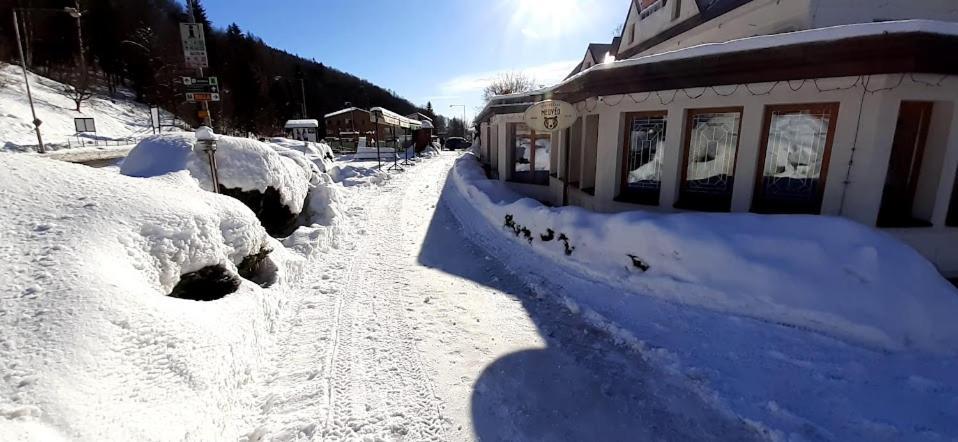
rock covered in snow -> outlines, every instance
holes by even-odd
[[[213,187],[209,163],[205,152],[194,147],[197,137],[215,137],[217,141],[216,158],[221,191],[242,200],[256,213],[270,233],[279,234],[287,230],[303,210],[311,184],[315,179],[316,168],[300,154],[288,149],[284,150],[256,140],[224,136],[214,136],[211,132],[203,131],[196,134],[186,133],[165,134],[149,137],[137,145],[130,153],[120,169],[122,174],[135,177],[153,177],[185,169],[205,190]]]
[[[0,331],[0,410],[27,409],[37,410],[12,421],[0,416],[0,438],[17,440],[21,431],[42,435],[35,426],[57,426],[50,433],[61,432],[64,439],[102,440],[102,428],[87,423],[124,422],[112,428],[111,438],[130,440],[182,438],[185,433],[200,439],[238,438],[240,434],[224,435],[237,390],[257,365],[281,300],[253,283],[241,279],[238,292],[212,304],[167,297],[185,274],[219,266],[235,276],[248,258],[276,245],[250,211],[235,199],[203,191],[185,171],[148,179],[138,179],[86,167],[18,154],[0,154],[0,198],[5,204],[0,217]]]

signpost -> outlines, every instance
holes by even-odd
[[[196,23],[193,7],[193,1],[187,0],[190,22],[180,24],[181,37],[186,66],[197,69],[197,78],[204,79],[203,69],[210,67],[206,48],[203,24]],[[187,91],[187,101],[201,103],[198,115],[204,125],[212,126],[212,118],[209,111],[209,101],[219,101],[219,95],[218,84],[216,84],[216,91],[199,91],[200,96],[193,95],[191,100],[191,94],[196,94],[196,91]]]
[[[150,110],[151,114],[151,125],[154,134],[162,131],[162,125],[160,119],[160,111],[158,106],[152,106]]]
[[[201,69],[209,67],[203,25],[195,23],[181,23],[180,26],[182,45],[187,67]]]
[[[79,143],[83,144],[82,140],[80,139],[79,134],[84,133],[94,133],[94,144],[97,145],[96,135],[95,137],[96,131],[95,122],[93,118],[76,118],[74,119],[77,138]]]

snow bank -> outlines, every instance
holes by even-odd
[[[276,147],[252,139],[223,136],[218,136],[216,156],[221,187],[265,193],[271,187],[279,192],[282,202],[294,215],[302,212],[312,178],[311,172],[303,162],[293,159],[289,149]],[[182,132],[148,137],[133,149],[121,167],[121,174],[136,177],[153,177],[176,171],[184,170],[197,180],[204,189],[212,189],[209,164],[204,151],[194,150],[195,136],[191,133]],[[277,150],[285,150],[281,155]]]
[[[152,133],[149,106],[135,102],[131,93],[123,90],[115,100],[97,94],[83,104],[79,113],[74,111],[76,105],[62,93],[64,84],[29,72],[30,83],[38,118],[42,121],[41,132],[48,149],[66,148],[69,139],[77,144],[74,117],[95,118],[97,133],[100,140],[122,140],[142,137]],[[32,123],[32,117],[20,67],[0,62],[0,150],[15,151],[32,151],[37,142]],[[84,134],[80,139],[92,145],[94,134]],[[164,111],[164,118],[172,119],[171,115]]]
[[[613,215],[593,213],[579,208],[550,208],[514,193],[503,183],[486,179],[475,156],[468,154],[457,161],[452,174],[456,190],[490,222],[503,227],[509,214],[513,222],[502,231],[550,259],[615,287],[676,302],[808,329],[866,345],[895,350],[914,349],[950,354],[958,352],[958,293],[927,260],[909,247],[880,232],[840,218],[816,216],[766,216],[747,214],[659,214],[632,212]],[[580,300],[586,307],[590,299],[584,295]]]
[[[291,150],[304,154],[306,158],[315,163],[321,172],[326,173],[332,167],[335,156],[330,146],[324,143],[305,142],[301,141],[284,138],[271,138],[268,143],[280,153]]]
[[[204,191],[184,172],[148,179],[137,179],[61,162],[13,154],[0,154],[0,195],[5,207],[0,213],[0,350],[0,431],[4,438],[51,438],[54,432],[66,439],[99,440],[189,439],[207,440],[240,438],[236,419],[249,412],[236,397],[260,366],[283,296],[244,280],[237,292],[216,302],[204,303],[166,297],[183,274],[218,264],[236,273],[239,262],[269,246],[276,256],[284,254],[281,246],[268,237],[251,211],[234,199]],[[290,276],[282,265],[279,285]]]

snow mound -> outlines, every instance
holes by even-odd
[[[332,167],[335,156],[330,146],[324,143],[307,142],[283,138],[271,138],[268,143],[278,151],[292,150],[304,154],[306,158],[315,163],[321,172],[325,173]]]
[[[82,104],[81,112],[76,112],[74,103],[62,93],[64,84],[32,73],[28,74],[38,118],[42,121],[41,132],[49,150],[67,148],[68,140],[77,143],[74,118],[94,118],[97,130],[96,137],[100,140],[124,140],[143,137],[152,133],[150,111],[149,106],[135,102],[132,93],[121,90],[116,100],[97,94]],[[0,151],[33,151],[37,142],[32,123],[32,117],[20,67],[0,62]],[[94,134],[81,134],[80,140],[92,146]],[[164,120],[172,120],[172,115],[164,111]]]
[[[167,297],[182,275],[212,266],[222,266],[235,274],[244,258],[268,248],[284,253],[281,246],[268,236],[251,211],[234,199],[204,191],[183,171],[149,179],[136,179],[81,166],[16,154],[0,154],[0,195],[5,207],[0,213],[0,350],[0,431],[4,438],[45,437],[42,426],[71,440],[216,439],[240,437],[232,427],[241,412],[239,391],[258,369],[281,303],[279,296],[243,279],[237,292],[218,301],[205,303]]]
[[[271,188],[278,191],[281,202],[294,216],[302,212],[313,176],[313,168],[286,149],[282,155],[271,145],[252,139],[223,136],[218,136],[216,156],[220,185],[224,188],[265,194]],[[145,139],[132,150],[121,167],[121,174],[134,177],[154,177],[185,169],[205,189],[212,189],[209,163],[205,152],[194,148],[195,134],[183,132],[152,136]]]
[[[468,154],[457,160],[452,173],[456,190],[490,222],[503,228],[503,233],[533,248],[536,252],[589,277],[630,292],[637,292],[676,302],[802,328],[866,345],[893,350],[913,349],[948,354],[958,353],[958,294],[919,253],[886,234],[841,218],[818,216],[765,216],[749,214],[655,214],[638,211],[612,215],[594,213],[576,207],[551,208],[512,192],[504,183],[487,179],[474,155]],[[588,307],[589,297],[576,300]]]

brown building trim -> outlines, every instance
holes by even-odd
[[[943,56],[958,51],[958,37],[924,32],[910,32],[856,37],[839,40],[797,44],[641,64],[616,68],[592,70],[554,89],[553,98],[575,103],[591,97],[609,95],[700,87],[849,76],[906,73],[958,74],[958,57]]]
[[[766,105],[761,139],[752,205],[752,211],[758,213],[816,214],[820,214],[824,195],[834,139],[836,135],[840,103],[816,103],[812,104]],[[766,163],[772,116],[774,112],[797,113],[806,111],[816,113],[827,113],[829,117],[829,125],[822,160],[822,164],[817,186],[816,193],[817,207],[777,207],[767,206],[769,202],[764,200],[764,171]]]
[[[616,58],[623,59],[632,57],[653,47],[693,29],[754,0],[733,0],[724,2],[704,10],[700,10],[699,13],[673,26],[650,38],[636,46],[620,52]],[[628,21],[622,28],[628,29]]]

